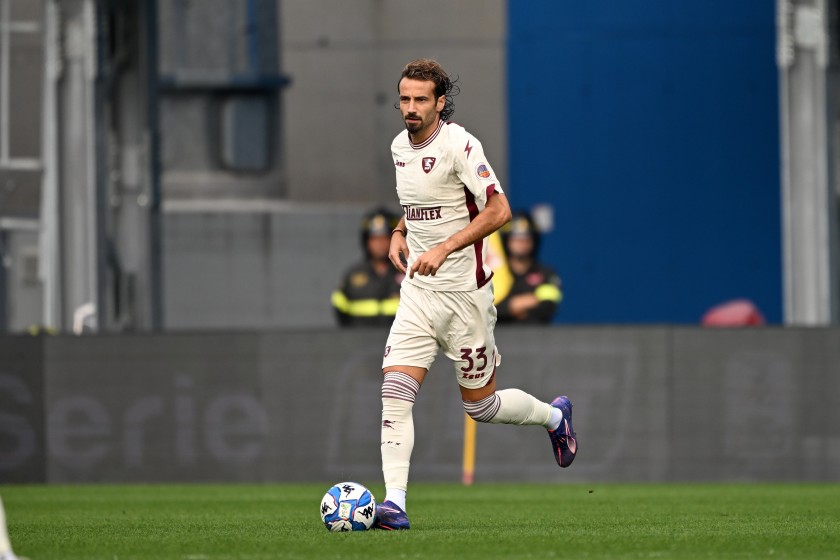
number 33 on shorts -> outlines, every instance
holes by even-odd
[[[501,361],[501,357],[495,347],[489,359],[486,352],[487,348],[483,346],[478,348],[460,348],[460,365],[459,369],[463,379],[482,379],[488,372],[492,373],[494,367],[499,365]],[[490,364],[491,368],[487,368],[488,364]]]

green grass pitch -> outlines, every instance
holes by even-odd
[[[649,558],[840,558],[840,484],[591,484],[587,485],[479,484],[475,486],[412,484],[409,496],[410,531],[386,532],[329,533],[318,518],[320,499],[332,483],[317,485],[120,485],[36,486],[0,485],[0,493],[5,503],[10,535],[16,552],[33,560],[77,560],[366,559],[411,559],[580,558],[584,559]],[[376,497],[384,497],[383,487],[369,484]]]

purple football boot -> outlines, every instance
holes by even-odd
[[[576,434],[572,425],[572,404],[567,396],[559,396],[553,400],[550,405],[562,411],[563,419],[557,429],[552,431],[548,431],[555,457],[559,466],[564,468],[570,466],[576,456],[577,448]]]
[[[373,526],[374,529],[390,530],[408,530],[410,526],[407,514],[398,506],[392,502],[387,500],[376,506],[376,517]]]

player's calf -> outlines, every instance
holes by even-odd
[[[463,401],[464,408],[468,415],[477,421],[495,424],[537,425],[547,426],[552,414],[552,407],[519,389],[504,389],[478,401]]]

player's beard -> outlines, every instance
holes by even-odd
[[[407,131],[412,135],[416,134],[425,128],[429,124],[424,121],[422,117],[413,113],[411,113],[404,116],[404,120]],[[408,117],[419,119],[419,122],[408,122]]]

